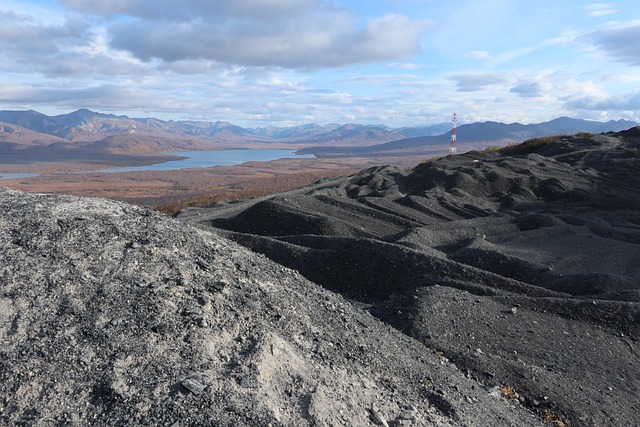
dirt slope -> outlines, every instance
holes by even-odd
[[[481,385],[442,356],[298,274],[228,240],[142,208],[111,201],[65,196],[26,194],[0,186],[0,425],[9,426],[341,426],[478,426],[543,426],[542,418],[496,390]]]
[[[640,342],[640,127],[616,134],[575,136],[537,141],[509,149],[512,154],[473,152],[425,163],[412,170],[390,167],[371,168],[346,179],[320,183],[307,189],[230,205],[182,211],[178,218],[232,239],[300,273],[311,280],[362,305],[379,318],[442,353],[484,385],[511,385],[527,408],[561,424],[567,416],[572,426],[640,426]]]

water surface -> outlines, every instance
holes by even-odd
[[[1,173],[0,176],[0,180],[8,180],[13,179],[26,178],[40,175],[36,173]]]
[[[90,170],[83,171],[77,173],[100,172],[112,172],[151,171],[174,170],[193,168],[204,168],[214,166],[229,166],[254,161],[269,161],[278,159],[289,158],[293,159],[314,158],[314,155],[296,155],[295,151],[279,149],[234,149],[232,150],[206,151],[172,152],[164,153],[186,158],[178,160],[171,160],[164,162],[155,164],[129,167],[120,167],[98,171]],[[32,177],[40,175],[37,173],[0,173],[0,180],[5,180]]]
[[[278,149],[234,149],[234,150],[174,152],[164,153],[188,158],[177,160],[173,160],[157,164],[131,167],[122,167],[104,170],[99,172],[119,172],[142,171],[176,170],[190,168],[204,168],[214,166],[226,166],[239,164],[252,161],[268,161],[285,158],[297,159],[308,158],[314,158],[314,155],[296,155],[295,151]]]

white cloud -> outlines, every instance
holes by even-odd
[[[448,79],[454,81],[457,85],[457,90],[461,92],[470,92],[479,91],[491,86],[509,84],[513,79],[509,74],[502,72],[468,72],[466,73],[456,74],[448,76]]]
[[[364,28],[356,28],[350,16],[343,12],[338,14],[303,17],[274,25],[255,20],[231,25],[225,22],[212,22],[201,20],[186,22],[152,21],[135,21],[116,24],[110,28],[113,48],[126,50],[142,60],[148,61],[154,57],[167,62],[186,60],[210,60],[223,63],[250,66],[269,66],[306,69],[328,68],[354,64],[375,62],[410,56],[419,51],[418,37],[421,26],[400,15],[390,15],[370,20]]]
[[[425,23],[412,21],[403,15],[391,14],[369,19],[364,25],[359,23],[357,17],[346,9],[328,5],[317,0],[220,0],[212,3],[199,0],[119,0],[107,2],[96,2],[92,0],[62,0],[63,4],[78,12],[94,14],[105,17],[112,48],[124,50],[144,61],[156,59],[166,62],[205,60],[244,66],[269,66],[296,69],[320,69],[406,58],[420,51],[418,39]]]
[[[61,4],[77,12],[86,13],[107,17],[128,16],[151,20],[160,19],[182,21],[200,17],[209,19],[228,19],[232,17],[246,17],[254,19],[270,21],[295,15],[322,6],[318,0],[219,0],[213,1],[191,0],[114,0],[98,2],[91,0],[60,0]]]
[[[117,0],[98,2],[91,0],[59,0],[57,4],[8,0],[0,6],[0,108],[75,109],[83,107],[133,116],[226,120],[245,126],[287,123],[354,121],[402,126],[448,121],[453,111],[470,120],[541,121],[562,115],[595,116],[607,111],[629,118],[628,110],[597,110],[610,107],[635,107],[638,69],[623,66],[608,57],[629,65],[639,65],[640,21],[606,24],[585,33],[580,9],[562,6],[576,21],[568,22],[554,14],[551,0],[545,0],[544,8],[530,4],[517,6],[507,0],[473,0],[463,9],[427,0],[402,0],[372,4],[345,0]],[[596,14],[630,7],[623,4],[593,3],[587,11]],[[527,15],[527,23],[517,20]],[[416,55],[423,45],[424,55]]]
[[[30,16],[18,14],[14,12],[0,10],[0,52],[31,55],[35,54],[59,51],[62,45],[80,45],[86,42],[90,35],[89,26],[84,20],[77,16],[70,16],[61,24],[46,24],[39,22]]]
[[[626,93],[613,95],[589,96],[583,97],[569,101],[567,104],[567,108],[574,110],[585,110],[608,111],[636,111],[640,110],[640,90],[637,90]]]
[[[599,17],[609,15],[618,12],[614,4],[610,3],[592,3],[584,7],[588,10],[588,15],[591,17]]]
[[[523,97],[528,97],[526,98],[535,97],[542,97],[544,93],[543,87],[537,82],[527,83],[521,84],[512,88],[509,92],[515,93]]]
[[[610,24],[606,27],[583,35],[578,38],[578,41],[585,43],[591,43],[594,48],[621,62],[636,66],[640,66],[640,28],[640,20],[634,20],[624,23],[616,23]]]

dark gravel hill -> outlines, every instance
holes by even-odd
[[[65,196],[24,194],[0,186],[0,426],[398,426],[543,426],[543,417],[530,411],[505,391],[483,385],[453,364],[441,353],[383,323],[341,297],[310,282],[297,273],[228,240],[142,208],[111,201]]]
[[[540,139],[506,149],[511,155],[495,152],[472,152],[424,163],[411,170],[392,167],[371,168],[346,179],[323,182],[305,189],[245,202],[183,211],[177,216],[183,221],[214,231],[297,271],[310,280],[340,294],[445,357],[486,387],[507,385],[525,408],[546,416],[550,424],[578,426],[640,426],[640,171],[640,128],[613,134]]]

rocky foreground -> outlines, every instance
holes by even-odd
[[[472,152],[421,164],[412,170],[392,167],[371,168],[349,178],[323,182],[302,190],[244,202],[182,211],[178,218],[233,240],[298,272],[308,279],[340,294],[357,306],[422,343],[448,367],[453,364],[482,391],[497,387],[511,404],[557,426],[640,426],[640,149],[640,127],[614,134],[562,137],[533,141],[498,152]],[[496,415],[491,423],[473,419],[471,425],[500,425],[510,423]],[[442,395],[449,406],[457,400],[446,392]],[[375,349],[389,354],[385,344],[379,343]],[[457,426],[470,422],[451,419]],[[386,415],[387,424],[399,419]]]
[[[0,186],[0,426],[365,426],[369,425],[462,426],[490,425],[544,426],[544,419],[497,389],[479,382],[450,362],[444,355],[391,327],[336,294],[304,279],[301,275],[235,243],[146,209],[111,201],[68,196],[30,195]]]
[[[374,168],[350,177],[269,198],[182,212],[176,220],[147,209],[106,200],[24,193],[0,187],[0,425],[59,426],[375,426],[639,426],[640,228],[639,129],[620,134],[569,138],[540,146],[522,147],[510,158],[497,153],[469,153],[419,165],[416,169]]]

